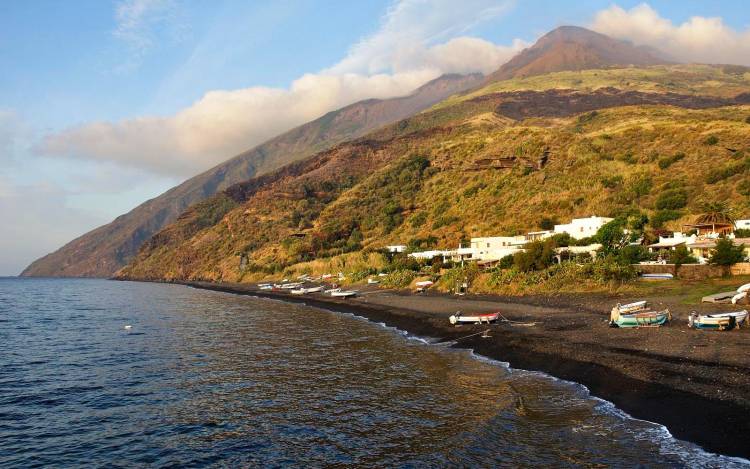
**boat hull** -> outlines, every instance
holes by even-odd
[[[622,314],[611,322],[611,325],[622,328],[647,327],[656,327],[664,325],[669,319],[669,311],[653,312],[647,312],[631,314]]]
[[[496,313],[490,314],[481,314],[465,315],[457,314],[450,316],[449,320],[451,324],[455,325],[462,324],[488,324],[496,322],[500,314]]]

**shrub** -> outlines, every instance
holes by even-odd
[[[711,135],[704,140],[704,144],[709,145],[716,145],[719,141],[718,137],[714,135]]]
[[[685,157],[685,153],[676,153],[675,155],[663,157],[664,158],[659,159],[658,164],[659,168],[663,170],[666,169],[673,164],[679,161]]]
[[[682,216],[682,212],[677,210],[665,209],[656,212],[650,219],[650,223],[653,228],[659,228],[663,227],[664,223],[678,219]]]
[[[742,181],[736,186],[738,193],[745,196],[750,196],[750,179],[746,179]]]
[[[622,185],[623,179],[622,175],[614,175],[614,176],[602,178],[601,183],[604,188],[612,189]]]
[[[652,186],[652,181],[650,177],[646,176],[642,176],[634,181],[633,181],[630,189],[632,192],[635,198],[638,198],[649,194],[651,190]]]
[[[545,217],[540,220],[539,227],[543,230],[552,230],[557,223],[557,220],[547,217]]]
[[[738,229],[734,231],[734,234],[736,238],[749,238],[750,236],[750,229],[742,228],[743,229]]]
[[[410,270],[396,270],[389,273],[389,274],[382,278],[381,285],[387,288],[404,288],[408,286],[414,279],[417,275],[416,271]]]
[[[724,167],[715,168],[709,171],[706,178],[706,182],[709,184],[714,184],[720,181],[728,178],[736,174],[743,172],[746,168],[746,164],[741,162],[739,163],[734,163],[723,166]]]
[[[541,242],[540,240],[524,245],[524,250],[515,254],[513,261],[514,267],[521,272],[526,272],[536,270],[543,270],[552,265],[554,256],[554,244],[549,241]]]
[[[591,278],[600,282],[609,282],[613,281],[622,282],[631,280],[637,276],[637,272],[633,266],[629,264],[623,264],[608,256],[609,257],[591,263],[585,264],[585,273]]]
[[[650,259],[652,257],[650,252],[644,246],[636,245],[627,245],[620,250],[617,257],[617,261],[622,264],[628,265],[629,264],[636,264],[639,262]]]
[[[569,233],[559,233],[554,235],[550,238],[554,245],[558,247],[567,247],[571,245],[571,244],[575,245],[576,240],[571,237]]]
[[[678,266],[684,264],[694,264],[698,262],[698,261],[690,252],[684,245],[680,245],[674,250],[669,252],[669,262]]]
[[[414,228],[418,228],[425,224],[425,223],[427,219],[427,213],[423,211],[421,211],[414,215],[409,221],[410,225]]]
[[[505,256],[500,259],[498,264],[498,268],[503,269],[508,269],[512,267],[514,262],[514,255],[510,254]]]
[[[448,226],[459,221],[459,217],[451,215],[446,215],[440,217],[436,219],[432,226],[432,229],[437,229],[444,226]]]
[[[682,189],[669,189],[661,193],[657,199],[656,204],[656,208],[660,210],[673,210],[685,207],[687,204],[687,193]]]
[[[744,249],[742,245],[734,245],[731,239],[724,238],[720,238],[717,242],[710,259],[710,263],[713,264],[723,266],[729,266],[743,261],[745,257],[744,254]]]

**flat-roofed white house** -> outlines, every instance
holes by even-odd
[[[672,236],[659,236],[659,241],[648,246],[649,251],[652,252],[670,250],[675,250],[678,246],[690,244],[695,242],[697,238],[695,235],[688,236],[680,232],[673,232]]]
[[[449,251],[437,250],[431,250],[427,251],[413,252],[407,255],[410,257],[412,257],[417,259],[430,260],[436,257],[443,257],[450,252]]]
[[[386,246],[387,251],[390,253],[402,253],[406,251],[407,247],[406,245],[389,245],[391,246]]]
[[[569,224],[560,224],[554,226],[554,234],[568,233],[573,239],[581,239],[594,236],[601,227],[607,223],[611,222],[613,218],[593,216],[592,217],[573,219]]]
[[[522,246],[527,242],[525,236],[501,236],[499,237],[483,237],[471,238],[471,243],[470,247],[473,252],[474,259],[484,261],[499,260],[508,255],[511,255],[522,250]]]
[[[739,220],[735,220],[735,225],[736,229],[750,229],[750,219],[743,219]]]

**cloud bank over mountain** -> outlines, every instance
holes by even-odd
[[[677,25],[668,19],[662,17],[649,5],[645,3],[627,10],[615,5],[597,13],[590,27],[594,30],[618,39],[626,39],[637,45],[645,45],[657,48],[667,53],[675,59],[683,62],[740,64],[750,66],[750,29],[737,31],[726,25],[721,18],[694,16],[687,21]]]
[[[241,89],[210,91],[190,106],[172,115],[137,117],[114,122],[103,121],[87,123],[45,136],[35,149],[38,154],[110,162],[167,177],[183,178],[200,172],[291,128],[316,118],[330,111],[363,99],[402,96],[443,73],[490,73],[529,44],[518,39],[505,46],[465,35],[473,26],[501,16],[516,4],[510,1],[466,0],[459,9],[450,0],[402,0],[394,3],[385,14],[377,31],[354,44],[344,58],[329,68],[297,78],[286,88],[254,86]],[[628,10],[614,5],[595,14],[590,28],[616,38],[626,39],[636,44],[653,46],[679,61],[693,62],[750,64],[750,30],[736,31],[724,24],[721,18],[694,17],[677,26],[645,3]],[[165,12],[164,1],[132,0],[122,9],[118,32],[136,44],[148,43],[148,34],[143,31],[147,12]]]
[[[284,131],[318,117],[330,111],[363,99],[402,96],[444,73],[488,72],[494,70],[526,45],[520,40],[509,46],[499,46],[483,39],[456,36],[480,22],[495,18],[506,11],[512,3],[483,0],[468,0],[457,10],[454,3],[446,0],[403,0],[394,4],[384,16],[378,31],[356,43],[339,63],[317,73],[306,74],[293,81],[289,88],[249,87],[244,89],[211,91],[187,108],[171,116],[145,116],[114,122],[92,122],[46,136],[35,149],[39,154],[107,161],[167,176],[186,177],[215,165]]]

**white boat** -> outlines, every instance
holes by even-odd
[[[318,286],[316,287],[310,287],[305,289],[306,291],[306,293],[314,293],[323,292],[325,288],[324,286]]]
[[[306,293],[306,289],[302,288],[297,288],[299,289],[294,289],[290,290],[290,293],[294,295],[302,295]]]
[[[732,297],[731,302],[732,304],[736,304],[739,301],[747,297],[748,293],[747,291],[743,291],[738,293]]]
[[[649,306],[646,300],[639,301],[622,305],[618,303],[613,309],[613,315],[615,312],[620,315],[630,314],[646,310]]]
[[[645,279],[658,280],[663,280],[672,279],[674,278],[673,274],[667,273],[646,273],[648,274],[643,274],[642,273],[641,278]]]
[[[375,279],[369,278],[368,277],[367,283],[370,284],[379,284],[379,281]]]
[[[287,289],[291,290],[294,289],[298,289],[303,284],[299,283],[286,283],[288,284],[283,284],[279,286],[278,287],[282,289]]]
[[[701,315],[694,312],[690,315],[688,321],[691,328],[699,329],[722,330],[727,330],[735,327],[741,327],[747,324],[748,310],[744,310],[736,312],[720,313]]]
[[[267,284],[259,284],[258,286],[260,290],[271,290],[274,288],[272,284]]]
[[[420,281],[415,283],[415,286],[423,288],[429,287],[433,285],[435,283],[429,280],[425,280],[427,281]]]
[[[337,289],[329,293],[333,297],[345,298],[352,297],[356,296],[357,292],[352,290],[345,290]]]
[[[738,293],[746,292],[750,291],[750,282],[739,287],[737,290]]]
[[[498,321],[499,313],[477,313],[465,314],[460,312],[460,311],[449,317],[449,322],[454,325],[461,324],[480,324],[484,323],[488,324]]]

